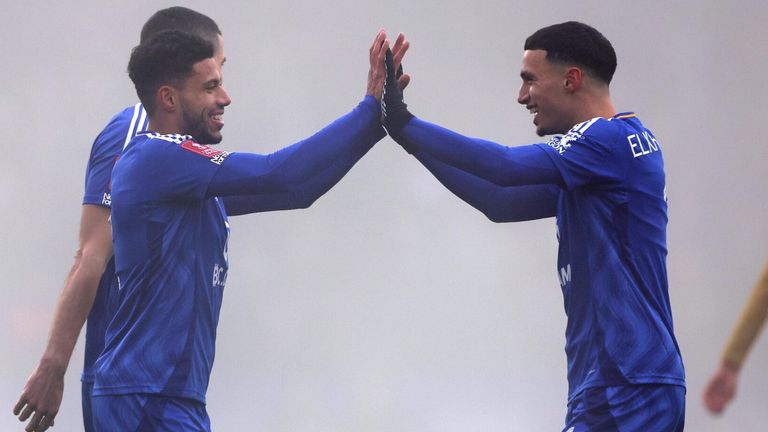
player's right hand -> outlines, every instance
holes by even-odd
[[[19,399],[13,410],[14,415],[18,417],[19,421],[24,422],[32,416],[24,430],[28,432],[42,432],[53,426],[55,417],[59,409],[63,395],[64,379],[63,374],[45,370],[38,367],[29,378]]]

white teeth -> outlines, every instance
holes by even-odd
[[[218,115],[216,115],[212,116],[213,119],[217,121],[221,121],[222,117],[222,115],[220,114]]]

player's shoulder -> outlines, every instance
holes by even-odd
[[[192,136],[180,134],[162,134],[154,132],[143,132],[138,134],[124,152],[122,157],[127,157],[139,163],[145,163],[149,161],[153,164],[161,163],[171,163],[180,162],[187,166],[194,163],[207,161],[220,166],[231,153],[226,151],[216,149],[210,146],[197,143]]]
[[[608,138],[622,133],[626,129],[626,125],[622,120],[626,118],[622,115],[618,115],[608,118],[600,117],[596,117],[584,122],[577,124],[568,132],[578,134],[581,136],[596,138]]]
[[[122,129],[128,134],[128,129],[132,129],[134,135],[142,130],[141,126],[147,122],[147,115],[142,103],[138,103],[127,107],[113,115],[105,126],[105,129]]]
[[[126,150],[126,154],[130,153],[135,154],[140,156],[155,157],[166,154],[171,154],[177,152],[181,145],[192,140],[192,136],[177,134],[162,134],[155,132],[146,131],[144,132],[139,132],[134,138],[131,144]]]
[[[145,130],[148,125],[148,118],[145,110],[141,103],[127,107],[112,116],[95,140],[93,145],[96,150],[100,148],[110,149],[114,148],[118,151],[125,147],[137,133]]]
[[[611,145],[616,140],[625,138],[628,130],[635,129],[639,121],[634,113],[621,113],[609,118],[596,117],[581,123],[577,124],[565,135],[570,141],[582,140],[597,144]]]
[[[115,166],[115,170],[121,171],[126,170],[130,171],[137,170],[141,172],[166,172],[176,165],[178,158],[178,151],[180,144],[190,137],[182,135],[169,135],[146,131],[138,133],[131,141],[129,145],[123,150]]]
[[[596,131],[602,127],[600,125],[596,126],[595,125],[602,122],[604,119],[597,117],[577,124],[565,133],[565,134],[553,136],[550,140],[546,142],[546,146],[550,147],[562,155],[567,150],[577,143],[587,141],[585,137],[595,135]]]

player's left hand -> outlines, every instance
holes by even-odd
[[[394,56],[391,50],[387,50],[385,54],[385,70],[386,74],[383,94],[381,102],[381,107],[380,120],[389,135],[409,152],[407,143],[402,137],[400,133],[407,123],[414,117],[407,109],[407,105],[404,101],[402,88],[400,86],[400,79],[404,75],[395,67]]]
[[[402,60],[408,50],[410,43],[401,31],[398,35],[392,48],[392,52],[394,68],[397,72],[398,86],[401,91],[407,87],[411,78],[409,74],[403,73]]]

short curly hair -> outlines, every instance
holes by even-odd
[[[222,35],[221,31],[215,21],[207,16],[191,9],[179,6],[175,6],[159,10],[150,17],[143,26],[140,35],[140,43],[143,43],[151,37],[163,31],[170,30],[180,30],[200,36],[215,43],[217,35]]]
[[[181,87],[185,79],[191,75],[194,65],[198,62],[214,56],[214,48],[213,43],[199,36],[178,30],[167,30],[154,35],[133,49],[128,66],[128,73],[135,86],[139,98],[150,117],[155,111],[155,94],[161,86],[170,84],[176,87]]]

